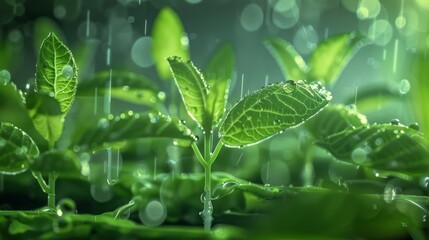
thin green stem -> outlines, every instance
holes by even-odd
[[[58,177],[58,175],[54,172],[50,173],[49,172],[48,179],[49,183],[48,194],[48,207],[51,208],[55,208],[55,184]]]
[[[48,194],[49,190],[49,186],[48,186],[43,178],[42,174],[40,173],[42,172],[36,171],[32,171],[32,174],[35,179],[36,179],[39,184],[41,188],[44,193]]]
[[[204,159],[207,161],[205,162],[209,161],[209,160],[211,156],[211,147],[212,133],[210,131],[206,131],[204,134]]]
[[[216,146],[211,157],[210,156],[209,164],[212,164],[216,159],[219,153],[223,146],[223,143],[220,141],[219,141]]]
[[[205,169],[207,166],[207,164],[199,149],[198,148],[197,144],[194,141],[191,145],[192,148],[198,160]]]
[[[204,197],[204,209],[202,213],[202,215],[204,222],[204,228],[206,231],[210,231],[213,218],[212,216],[213,210],[211,199],[211,161],[210,163],[211,155],[211,148],[212,132],[207,130],[204,134],[204,158],[206,165],[205,170],[205,174]]]

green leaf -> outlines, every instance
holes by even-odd
[[[234,54],[233,50],[232,45],[228,43],[223,45],[211,58],[209,64],[205,67],[204,75],[206,78],[209,89],[207,98],[207,102],[206,109],[208,114],[211,118],[210,122],[212,126],[217,124],[222,117],[225,111],[226,104],[228,99],[228,94],[230,86],[231,80],[234,74],[235,64]]]
[[[269,38],[264,41],[264,44],[275,59],[280,67],[283,73],[284,79],[291,79],[295,80],[306,79],[306,75],[308,71],[308,68],[304,60],[295,49],[291,44],[282,39],[278,38]]]
[[[37,146],[31,138],[25,132],[9,123],[1,122],[0,125],[0,173],[7,174],[17,174],[25,171],[28,167],[30,160],[38,156],[39,152]]]
[[[349,128],[354,128],[359,127],[368,123],[366,117],[358,112],[351,106],[346,106],[339,104],[331,104],[325,108],[318,114],[312,118],[308,120],[305,124],[306,128],[311,132],[314,137],[318,139],[322,139],[328,136],[342,131]]]
[[[154,22],[153,27],[152,35],[153,39],[153,46],[152,50],[153,58],[155,62],[158,73],[161,79],[171,79],[172,77],[168,63],[166,61],[167,58],[171,56],[179,56],[189,60],[188,42],[187,44],[188,40],[182,24],[178,15],[169,7],[164,7],[159,13]]]
[[[81,96],[95,96],[96,90],[98,95],[108,93],[109,90],[113,99],[114,98],[137,104],[143,104],[153,106],[165,99],[165,92],[160,92],[158,87],[150,80],[144,76],[136,73],[120,70],[113,70],[111,73],[110,70],[104,70],[99,72],[92,78],[81,82],[79,85],[77,94]]]
[[[190,117],[199,124],[200,127],[204,127],[206,129],[211,127],[211,122],[209,122],[205,107],[207,106],[207,100],[208,88],[203,76],[197,68],[193,64],[191,61],[186,61],[179,57],[170,57],[168,59],[174,78],[175,82],[178,87],[179,91],[181,95],[187,111]]]
[[[362,126],[354,129],[348,129],[339,133],[330,136],[319,142],[318,145],[326,149],[336,158],[362,166],[380,170],[397,172],[407,174],[427,174],[429,167],[429,153],[428,144],[421,133],[418,131],[403,125],[387,124],[374,124]]]
[[[76,144],[80,145],[83,149],[100,147],[106,144],[113,144],[118,142],[141,138],[153,138],[160,137],[176,139],[176,141],[185,141],[189,144],[193,141],[197,141],[197,137],[192,134],[190,130],[177,119],[173,117],[167,116],[160,113],[142,113],[142,114],[130,112],[128,115],[124,113],[118,116],[109,115],[109,117],[100,119],[96,127],[86,132]]]
[[[224,121],[220,127],[221,141],[226,145],[230,147],[242,147],[256,144],[277,134],[281,133],[286,129],[297,126],[301,124],[324,108],[331,99],[330,92],[323,87],[317,84],[308,84],[302,80],[296,81],[290,80],[286,82],[274,83],[245,97],[236,104],[233,107],[228,113]]]
[[[57,37],[54,33],[50,33],[47,38],[43,41],[40,52],[37,64],[36,79],[37,91],[46,92],[52,95],[60,103],[61,111],[64,116],[71,106],[74,99],[77,86],[77,67],[71,52]]]
[[[67,175],[73,175],[74,172],[80,174],[81,168],[80,160],[73,151],[69,150],[51,150],[41,154],[32,161],[30,167],[33,171],[37,171],[47,176],[48,174],[53,172],[61,174],[62,176]]]
[[[360,112],[376,111],[390,103],[391,103],[395,100],[397,101],[401,101],[401,95],[398,90],[398,88],[388,84],[384,83],[380,84],[370,84],[366,86],[359,87],[357,93],[350,96],[346,99],[344,101],[345,104],[355,104],[357,108]]]
[[[362,47],[366,45],[364,37],[354,32],[351,33],[341,34],[333,36],[318,45],[310,57],[308,63],[310,70],[308,74],[307,80],[314,81],[320,81],[325,84],[333,85],[347,64],[355,53]]]
[[[50,96],[46,93],[40,92],[33,93],[29,93],[26,97],[26,104],[29,115],[33,122],[35,128],[41,135],[44,139],[48,141],[50,147],[53,147],[56,142],[62,134],[63,130],[63,116],[60,107],[60,105],[56,99]]]

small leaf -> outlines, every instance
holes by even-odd
[[[293,79],[295,80],[306,79],[306,75],[308,71],[308,68],[304,60],[295,49],[291,44],[282,39],[278,38],[269,38],[264,41],[265,45],[277,62],[281,69],[284,77],[284,79]]]
[[[362,47],[366,45],[364,37],[353,32],[353,33],[340,34],[331,37],[319,44],[312,54],[308,62],[309,67],[310,69],[307,80],[312,81],[320,81],[325,84],[333,85],[347,64],[355,53]]]
[[[324,108],[331,99],[330,92],[323,87],[317,84],[307,84],[304,80],[294,81],[290,80],[286,82],[276,83],[270,85],[247,96],[238,102],[228,113],[223,123],[220,128],[221,140],[224,144],[230,147],[242,147],[256,144],[274,135],[281,133],[286,129],[297,126],[301,124]]]
[[[164,7],[159,13],[154,22],[152,34],[153,40],[153,45],[152,52],[158,73],[161,79],[171,79],[172,77],[169,66],[165,59],[171,56],[179,56],[189,60],[188,40],[182,24],[178,15],[169,7]]]
[[[318,139],[322,139],[328,136],[342,131],[349,128],[354,128],[359,127],[368,123],[365,116],[356,111],[356,109],[350,106],[346,106],[339,104],[335,104],[333,105],[329,105],[325,108],[318,114],[312,118],[308,120],[305,124],[306,128]]]
[[[25,132],[9,123],[1,122],[0,125],[0,173],[5,174],[17,174],[23,172],[28,169],[29,161],[34,158],[38,156],[39,151],[36,145],[32,139]]]
[[[428,144],[421,133],[408,127],[394,124],[377,124],[362,126],[355,129],[349,129],[330,136],[317,144],[327,150],[336,158],[363,166],[381,170],[397,172],[407,174],[427,174],[429,167],[429,153]]]
[[[104,94],[110,90],[112,98],[115,98],[137,104],[145,104],[151,106],[153,106],[164,100],[164,93],[159,91],[159,88],[150,80],[144,76],[139,74],[127,71],[120,71],[113,70],[110,74],[110,70],[104,70],[99,72],[92,78],[80,83],[78,89],[78,95],[83,96],[95,96],[95,91],[99,94]]]
[[[192,134],[190,130],[177,119],[172,117],[161,114],[149,113],[138,114],[140,113],[126,114],[124,113],[119,116],[113,117],[113,115],[109,115],[109,117],[100,119],[96,127],[87,131],[83,137],[76,144],[84,148],[94,148],[102,146],[104,144],[112,144],[118,142],[141,138],[149,138],[162,137],[188,141],[188,145],[192,141],[196,141],[197,137]]]
[[[208,92],[207,85],[202,74],[200,72],[193,64],[191,61],[186,61],[179,57],[170,57],[168,59],[174,78],[175,82],[178,87],[179,91],[181,95],[187,111],[190,117],[199,124],[200,127],[204,127],[206,129],[207,126],[211,125],[211,123],[207,123],[208,119],[207,114],[205,108],[207,105],[207,96]]]
[[[36,79],[36,90],[39,91],[51,94],[60,103],[61,111],[64,115],[67,113],[74,99],[77,85],[77,67],[71,52],[57,37],[54,33],[50,33],[47,38],[43,41],[40,52],[37,64]]]
[[[26,104],[30,118],[32,119],[35,129],[39,132],[44,139],[48,141],[50,147],[53,147],[55,143],[60,137],[63,131],[63,118],[61,110],[60,105],[56,99],[50,96],[46,93],[41,92],[41,93],[35,92],[37,93],[29,93],[26,98]]]
[[[69,150],[51,150],[41,154],[32,161],[31,162],[30,168],[35,171],[41,172],[42,174],[47,175],[53,172],[58,173],[62,175],[73,175],[74,172],[80,174],[81,168],[80,160],[73,151]]]
[[[231,81],[234,74],[234,70],[235,66],[233,49],[231,44],[225,44],[212,56],[209,63],[206,67],[204,72],[204,76],[206,77],[209,88],[207,99],[206,109],[211,119],[209,123],[213,126],[217,124],[222,117],[225,111],[226,104],[228,99],[228,94]]]

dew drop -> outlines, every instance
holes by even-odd
[[[422,177],[420,180],[420,185],[424,188],[428,188],[429,184],[429,176],[424,176],[426,177]]]
[[[395,187],[391,184],[387,184],[386,188],[385,186],[384,195],[384,200],[387,202],[385,203],[390,203],[395,199],[396,195]]]
[[[101,118],[101,120],[100,118],[97,124],[97,127],[102,128],[107,128],[111,125],[110,124],[109,120],[105,118]]]
[[[399,125],[400,124],[400,120],[398,119],[392,119],[390,122],[391,125]]]
[[[66,214],[73,214],[77,213],[76,208],[76,203],[71,199],[65,198],[60,200],[56,208],[57,212],[57,215],[60,217]]]
[[[288,94],[289,94],[293,93],[296,89],[296,82],[293,80],[287,80],[284,85],[283,88],[284,91]]]
[[[410,90],[411,86],[409,81],[406,79],[402,79],[399,83],[399,93],[402,94],[407,94]]]
[[[102,183],[101,185],[99,184],[91,184],[90,191],[91,195],[96,202],[102,203],[106,202],[112,199],[113,195],[113,192],[109,185],[106,183]]]
[[[74,76],[73,68],[71,66],[67,65],[63,67],[62,70],[62,76],[66,78],[70,78]]]
[[[0,73],[0,84],[6,85],[7,84],[8,84],[11,78],[11,76],[9,72],[10,71],[5,70],[1,70]]]
[[[257,30],[262,26],[263,22],[263,12],[260,6],[254,3],[250,3],[252,4],[247,5],[243,10],[240,17],[240,21],[243,28],[247,31],[252,32]]]
[[[136,41],[133,45],[131,49],[131,57],[134,63],[140,67],[146,68],[152,66],[154,63],[152,56],[152,38],[150,37],[145,36],[138,39]]]
[[[352,160],[357,164],[362,164],[366,162],[367,160],[367,152],[362,148],[358,148],[354,149],[351,155]]]
[[[419,124],[417,123],[413,123],[408,126],[408,127],[417,131],[421,130],[420,129]]]

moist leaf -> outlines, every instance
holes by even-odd
[[[38,156],[39,152],[38,148],[30,136],[28,136],[25,132],[9,123],[1,122],[0,125],[0,173],[5,174],[10,174],[14,175],[26,171],[29,165],[30,160]]]
[[[77,79],[78,75],[77,68],[72,53],[57,37],[54,33],[50,33],[46,39],[43,42],[41,47],[37,64],[36,77],[36,89],[37,91],[49,93],[53,97],[60,103],[61,112],[66,115],[74,99],[77,86]]]
[[[331,99],[330,92],[323,87],[317,84],[308,84],[304,81],[294,81],[290,80],[286,82],[274,83],[245,97],[233,106],[229,112],[220,128],[221,140],[224,144],[230,147],[243,147],[256,144],[277,134],[281,133],[286,129],[297,126],[301,124],[324,108]]]
[[[154,22],[153,27],[152,35],[153,39],[153,45],[152,52],[156,67],[160,78],[164,80],[172,78],[169,65],[166,61],[167,58],[171,56],[179,56],[189,60],[189,55],[188,44],[183,42],[185,38],[187,39],[186,33],[178,15],[174,11],[174,10],[168,7],[164,7],[159,13]]]
[[[182,58],[178,57],[170,57],[168,59],[174,78],[176,84],[178,88],[182,98],[184,104],[189,115],[193,120],[197,122],[200,127],[204,127],[207,131],[207,127],[210,126],[211,128],[211,122],[208,122],[208,116],[206,112],[207,100],[207,96],[208,92],[207,85],[202,74],[200,72],[193,64],[191,61],[186,61]]]
[[[308,64],[310,70],[307,77],[307,80],[312,81],[320,81],[325,84],[333,85],[354,54],[362,47],[366,45],[365,38],[357,33],[350,33],[335,35],[329,38],[325,41],[319,44],[310,57]]]
[[[205,67],[204,75],[206,78],[209,89],[207,99],[207,107],[206,105],[207,112],[211,119],[209,123],[213,126],[215,126],[223,116],[228,98],[228,94],[232,77],[233,77],[235,65],[234,52],[231,44],[227,43],[222,46],[211,58],[209,64]]]
[[[277,62],[281,69],[284,77],[284,79],[291,79],[295,80],[306,79],[306,75],[308,71],[308,68],[304,60],[295,49],[291,44],[284,40],[279,38],[269,38],[264,41],[265,45]]]
[[[429,169],[429,154],[428,143],[421,133],[418,131],[403,125],[381,124],[375,124],[371,125],[366,125],[353,129],[348,129],[336,134],[329,136],[317,144],[326,149],[336,158],[362,166],[380,170],[391,171],[406,174],[426,174]]]

